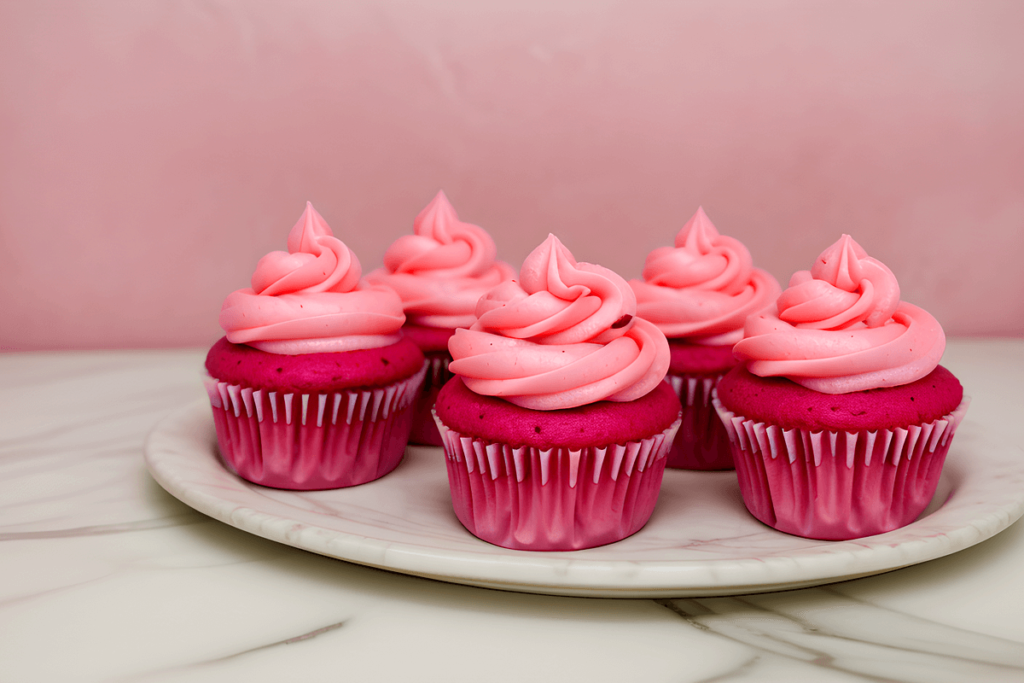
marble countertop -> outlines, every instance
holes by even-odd
[[[169,413],[202,397],[202,350],[3,354],[0,360],[0,681],[202,681],[237,680],[598,681],[1024,681],[1024,523],[1017,523],[991,539],[955,554],[878,576],[802,590],[745,596],[674,599],[609,599],[554,597],[474,588],[396,574],[331,559],[260,538],[197,513],[164,491],[148,474],[142,458],[144,437]],[[952,340],[943,361],[961,380],[974,400],[965,422],[983,423],[991,440],[1024,456],[1024,340]]]

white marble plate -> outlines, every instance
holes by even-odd
[[[744,594],[805,587],[885,572],[947,555],[990,538],[1024,514],[1024,458],[1010,445],[987,441],[982,426],[967,417],[955,436],[935,499],[920,520],[898,531],[853,541],[829,542],[801,539],[772,530],[753,519],[743,507],[734,474],[667,471],[658,505],[648,525],[634,536],[606,547],[563,553],[526,552],[503,549],[478,540],[465,531],[452,512],[441,449],[409,446],[404,463],[383,479],[355,488],[316,492],[288,492],[252,485],[227,471],[218,457],[210,407],[200,401],[165,418],[150,435],[145,448],[149,471],[165,489],[191,507],[244,531],[320,554],[388,570],[462,584],[555,595],[617,597],[675,597]]]

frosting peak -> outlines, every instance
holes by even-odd
[[[478,321],[469,329],[458,329],[448,344],[454,360],[449,367],[475,393],[501,397],[521,407],[543,410],[571,408],[603,400],[630,401],[648,393],[662,381],[669,367],[668,341],[654,325],[636,316],[636,300],[627,283],[617,274],[601,266],[577,262],[567,248],[552,234],[523,261],[520,282],[506,281],[480,298],[476,310]]]
[[[568,344],[587,341],[603,343],[623,335],[636,311],[636,299],[626,282],[614,272],[597,265],[577,262],[567,248],[552,234],[525,259],[520,272],[520,284],[511,282],[488,293],[478,302],[476,313],[482,325],[501,331],[504,336],[531,340],[539,344]]]
[[[355,287],[361,276],[361,266],[356,256],[341,241],[334,237],[330,229],[320,214],[307,202],[305,211],[290,232],[288,238],[288,252],[274,251],[267,254],[259,261],[251,281],[254,294],[268,296],[304,292],[349,292]]]
[[[741,338],[744,321],[747,316],[769,306],[781,290],[774,278],[765,271],[754,268],[750,253],[743,244],[734,238],[721,235],[700,206],[675,237],[675,246],[654,249],[646,259],[641,280],[629,281],[638,301],[638,314],[654,323],[670,338],[681,338],[696,344],[719,345],[733,344]]]
[[[411,323],[429,327],[461,327],[471,325],[475,319],[473,312],[479,297],[499,283],[515,276],[512,267],[496,259],[496,245],[487,232],[478,226],[461,221],[442,190],[417,216],[414,222],[414,234],[400,237],[388,249],[384,257],[384,267],[369,274],[366,279],[377,284],[385,284],[397,292]]]
[[[395,343],[404,320],[400,299],[390,290],[366,287],[360,283],[361,267],[357,258],[342,241],[336,239],[322,217],[308,201],[306,209],[287,237],[288,252],[272,251],[260,259],[251,280],[251,288],[234,291],[225,299],[219,321],[230,342],[250,345],[265,351],[287,355],[343,351],[383,346]]]
[[[414,273],[436,277],[477,277],[493,265],[496,257],[496,247],[490,236],[478,226],[460,221],[455,211],[442,190],[435,197],[414,219],[414,234],[401,237],[390,246],[384,257],[384,265],[391,273]]]
[[[945,336],[939,323],[927,312],[899,299],[899,287],[894,275],[884,264],[872,258],[848,235],[844,235],[821,254],[810,271],[797,271],[777,301],[777,312],[750,317],[747,321],[743,339],[733,349],[737,356],[748,361],[749,371],[758,376],[784,376],[801,385],[822,393],[837,394],[907,384],[927,375],[938,363],[945,348]]]
[[[792,276],[789,287],[778,300],[779,318],[798,327],[812,329],[843,329],[862,322],[869,328],[879,327],[892,318],[899,302],[900,291],[897,280],[888,267],[867,255],[863,248],[845,233],[839,240],[820,255],[810,271],[799,271]]]

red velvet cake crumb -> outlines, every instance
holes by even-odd
[[[435,408],[438,416],[446,426],[461,434],[475,436],[487,441],[515,446],[530,446],[543,449],[561,447],[573,449],[625,443],[650,437],[667,429],[680,415],[680,403],[669,385],[663,382],[647,395],[630,402],[603,401],[566,410],[540,411],[523,408],[499,398],[478,395],[468,389],[457,375],[441,389]]]
[[[745,366],[739,366],[722,378],[716,389],[722,405],[737,415],[789,429],[843,431],[890,429],[928,423],[951,413],[962,401],[963,389],[959,381],[945,368],[938,366],[928,375],[910,384],[843,394],[824,394],[801,386],[786,378],[776,377],[761,378],[748,372]]]
[[[448,341],[456,330],[452,328],[433,328],[406,323],[402,329],[403,336],[412,341],[425,353],[432,352],[439,352],[448,355]]]
[[[246,345],[232,344],[222,337],[209,351],[205,365],[210,376],[227,383],[273,391],[301,393],[323,393],[358,387],[375,387],[390,384],[415,374],[423,366],[424,358],[416,344],[406,338],[386,347],[331,353],[316,353],[291,356],[264,352]]]
[[[732,345],[706,346],[692,344],[676,339],[669,339],[671,359],[669,373],[677,375],[714,375],[723,374],[738,364],[732,352]]]

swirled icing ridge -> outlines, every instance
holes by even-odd
[[[357,257],[335,236],[323,219],[307,201],[306,209],[288,235],[288,252],[276,251],[268,253],[257,264],[250,287],[232,292],[224,301],[219,319],[229,342],[248,345],[268,352],[291,355],[373,348],[394,344],[400,337],[398,333],[405,319],[399,298],[390,290],[365,286],[360,283],[361,267]]]
[[[763,377],[784,376],[805,387],[827,394],[837,394],[907,384],[927,375],[937,366],[945,347],[945,337],[941,326],[929,313],[899,299],[899,288],[895,277],[885,265],[869,256],[849,235],[843,235],[840,240],[823,252],[811,270],[796,272],[777,302],[777,312],[748,317],[743,338],[734,348],[734,354],[748,361],[749,372]]]
[[[469,329],[457,329],[448,346],[454,359],[449,370],[461,376],[467,387],[478,394],[499,397],[524,408],[544,410],[571,408],[603,400],[630,401],[648,393],[662,381],[669,367],[668,342],[656,326],[635,316],[636,304],[632,290],[620,276],[601,266],[577,262],[557,238],[551,235],[523,261],[519,282],[506,281],[480,299],[476,311],[479,320]]]
[[[775,279],[765,271],[753,267],[750,253],[742,243],[731,237],[720,235],[700,206],[676,236],[675,246],[654,249],[647,257],[641,280],[631,280],[630,285],[636,294],[638,315],[654,323],[667,337],[705,345],[730,345],[742,338],[743,325],[747,316],[765,309],[776,299],[781,290]]]
[[[478,226],[461,221],[442,190],[414,220],[414,234],[400,237],[388,248],[384,258],[384,267],[367,275],[369,281],[389,286],[398,293],[410,322],[421,326],[450,328],[470,326],[475,320],[474,309],[479,298],[496,285],[515,276],[514,270],[503,262],[496,260],[496,246],[488,233]]]

